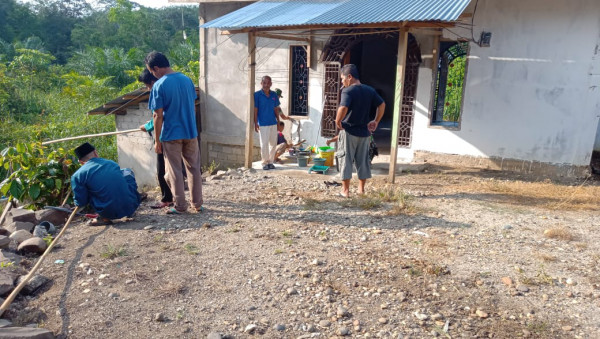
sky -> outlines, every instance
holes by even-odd
[[[168,3],[168,0],[131,0],[132,2],[136,2],[145,7],[158,8],[170,6],[193,5],[194,3],[187,4],[185,3]],[[19,2],[26,3],[31,2],[31,0],[19,0]],[[94,1],[92,0],[87,0],[88,3],[94,3]]]

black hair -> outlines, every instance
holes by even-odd
[[[281,121],[277,124],[280,126],[284,126],[285,125],[283,121]]]
[[[149,86],[150,85],[158,80],[148,69],[144,69],[138,78],[138,81],[144,83],[144,84]]]
[[[341,73],[346,76],[348,75],[352,75],[352,77],[358,80],[360,79],[360,78],[357,66],[354,64],[345,64],[341,69]]]
[[[170,63],[165,55],[159,52],[155,51],[152,51],[154,52],[150,52],[145,58],[144,61],[147,66],[151,68],[157,67],[162,68],[170,67]]]

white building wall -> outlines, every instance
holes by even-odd
[[[482,48],[471,42],[468,65],[465,96],[460,131],[428,126],[432,83],[432,72],[430,68],[421,68],[420,73],[412,149],[441,153],[517,159],[553,163],[565,163],[582,166],[589,165],[598,123],[598,108],[600,104],[600,89],[597,75],[591,74],[592,65],[597,64],[600,26],[600,2],[594,0],[560,1],[536,0],[480,0],[474,18],[474,34],[476,38],[482,30],[492,32],[491,47]],[[465,37],[471,37],[471,30],[451,30]]]
[[[121,168],[131,168],[135,175],[140,192],[144,187],[155,188],[158,184],[156,166],[156,155],[152,138],[145,132],[141,131],[117,135],[117,141],[118,163]],[[142,102],[139,107],[131,107],[127,108],[127,114],[123,115],[117,115],[115,118],[117,131],[135,129],[149,120],[152,116],[147,106],[147,102]]]

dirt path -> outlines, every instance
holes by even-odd
[[[328,338],[337,336],[394,338],[457,337],[529,338],[600,337],[600,234],[600,187],[596,181],[558,183],[534,182],[528,178],[465,169],[429,168],[426,172],[400,175],[396,186],[386,185],[382,177],[369,182],[370,196],[352,199],[334,197],[339,187],[328,187],[317,174],[289,176],[285,171],[232,171],[219,179],[205,183],[205,213],[167,216],[143,206],[134,220],[109,227],[74,226],[39,272],[53,281],[46,290],[30,300],[20,299],[9,311],[15,323],[35,323],[68,338],[242,338],[258,336],[269,338]],[[65,264],[53,264],[58,259],[64,259]]]

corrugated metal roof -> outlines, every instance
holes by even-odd
[[[356,24],[366,24],[411,21],[438,21],[445,22],[457,20],[471,0],[262,0],[220,17],[201,26],[205,28],[237,29],[248,28],[323,25]]]

